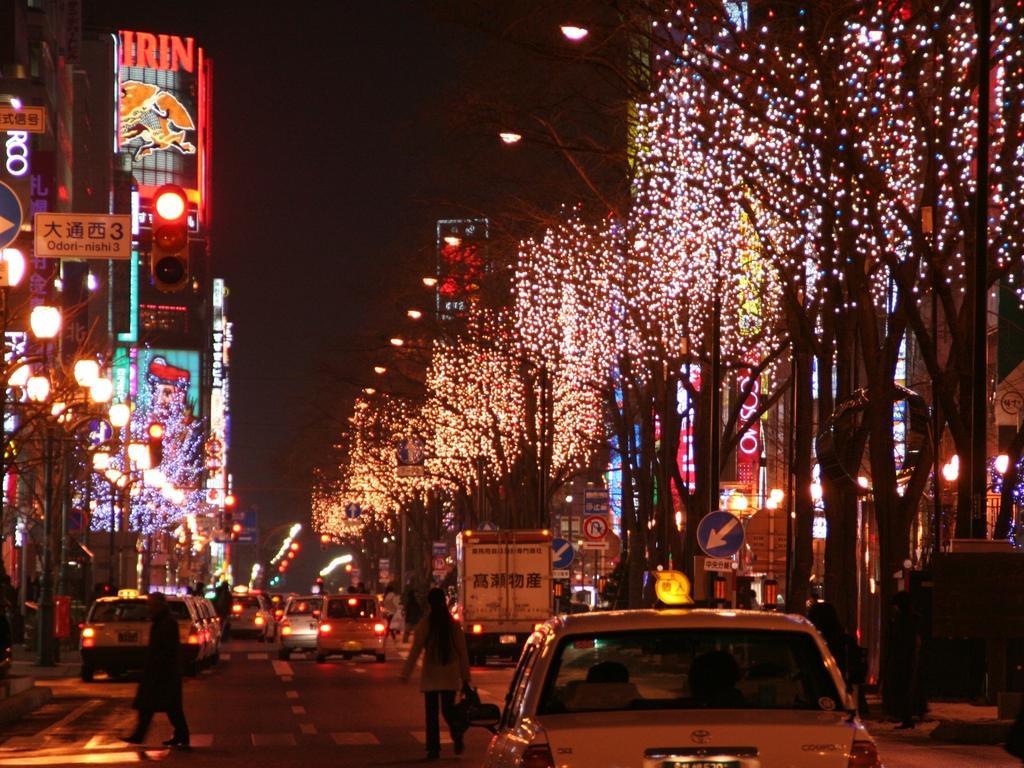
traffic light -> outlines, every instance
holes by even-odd
[[[346,563],[344,567],[345,572],[350,574],[353,570],[353,565],[350,563]]]
[[[156,192],[153,199],[151,261],[151,273],[154,285],[158,290],[168,293],[180,291],[189,282],[188,229],[188,200],[184,189],[179,186],[167,184],[160,187]]]
[[[232,522],[231,529],[232,539],[237,540],[243,529],[242,523],[238,522]]]
[[[163,440],[165,433],[165,428],[163,424],[159,422],[153,422],[148,427],[148,442],[150,457],[150,464],[151,468],[155,468],[159,466],[162,461],[163,453]]]
[[[226,532],[234,532],[234,520],[233,516],[236,505],[236,497],[232,494],[227,494],[224,498],[224,509],[222,515],[222,530]]]
[[[320,540],[321,550],[326,550],[329,543],[330,543],[331,539],[330,535],[326,533],[320,535]]]

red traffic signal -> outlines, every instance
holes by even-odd
[[[344,568],[346,572],[347,573],[351,573],[353,569],[353,567],[351,563],[346,563]]]
[[[297,542],[292,542],[290,545],[290,549],[293,551],[298,551],[300,548],[300,544]]]
[[[233,494],[227,494],[224,499],[224,506],[229,509],[233,509],[236,505],[237,499]]]
[[[153,198],[151,261],[151,274],[155,287],[162,292],[175,292],[181,290],[189,281],[188,243],[188,199],[183,187],[168,184],[160,187]]]
[[[148,427],[147,432],[151,466],[155,468],[161,464],[163,455],[163,440],[165,433],[165,428],[163,424],[159,422],[153,422]]]
[[[234,522],[231,528],[233,535],[237,535],[241,533],[243,529],[242,525],[238,522]]]

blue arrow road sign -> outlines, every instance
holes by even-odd
[[[0,249],[8,246],[18,235],[22,223],[23,213],[17,194],[8,186],[0,181]]]
[[[729,512],[717,511],[708,514],[700,521],[697,531],[697,539],[700,547],[709,557],[730,557],[738,552],[744,541],[744,530],[740,520]]]
[[[552,541],[553,556],[552,567],[557,570],[567,569],[574,560],[574,549],[571,543],[565,539],[555,538]]]

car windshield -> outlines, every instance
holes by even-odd
[[[784,709],[833,710],[841,707],[841,700],[813,638],[807,633],[751,630],[667,629],[569,636],[560,643],[550,667],[537,714],[554,714],[592,711],[705,708],[718,709]]]
[[[142,599],[133,600],[125,599],[126,600],[105,601],[96,603],[93,607],[89,620],[92,623],[133,622],[146,622],[150,620],[150,616],[147,605],[146,600]]]
[[[371,618],[376,616],[376,603],[372,598],[352,598],[329,600],[327,611],[327,617],[332,619],[355,618]]]
[[[320,610],[320,601],[315,599],[297,599],[292,601],[288,604],[287,611],[287,615],[310,615],[315,611]]]

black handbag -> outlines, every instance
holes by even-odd
[[[475,709],[480,706],[481,702],[479,695],[476,689],[465,683],[462,688],[462,696],[455,706],[455,714],[460,730],[464,732],[469,729]]]

